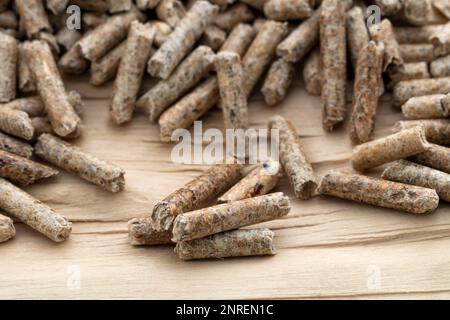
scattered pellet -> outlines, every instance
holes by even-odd
[[[0,214],[0,243],[5,242],[9,240],[14,237],[16,232],[15,229],[13,222],[10,218]]]
[[[109,17],[108,15],[104,13],[88,12],[83,12],[82,19],[83,27],[87,30],[94,29],[96,28],[107,21]]]
[[[102,85],[108,81],[116,76],[119,65],[122,57],[126,49],[126,41],[124,41],[118,45],[112,50],[104,56],[96,61],[92,62],[90,70],[90,80],[89,80],[92,85],[98,86]]]
[[[160,0],[137,0],[136,3],[138,9],[142,11],[149,9],[153,9],[159,4]]]
[[[429,39],[430,43],[433,45],[434,49],[434,54],[436,57],[445,56],[445,55],[450,54],[450,23],[449,21],[446,25],[434,31],[431,35]]]
[[[430,62],[434,60],[433,46],[430,44],[401,44],[399,47],[400,53],[405,63],[416,62]]]
[[[94,0],[96,1],[88,0],[70,0],[72,5],[73,4],[78,6],[83,10],[84,10],[96,12],[105,12],[109,9],[109,5],[108,0]]]
[[[2,33],[0,33],[0,62],[1,60],[0,69],[0,103],[4,102],[8,102],[12,100],[16,97],[16,85],[18,57],[19,54],[18,49],[18,43],[16,39],[12,37]]]
[[[400,131],[391,135],[369,142],[356,146],[353,150],[351,158],[351,163],[353,168],[358,171],[363,172],[386,163],[401,159],[426,151],[430,146],[426,139],[424,127],[417,126],[410,129]]]
[[[356,174],[333,172],[328,172],[322,179],[318,191],[321,195],[326,195],[382,207],[389,208],[415,214],[424,214],[429,213],[435,210],[439,203],[439,198],[435,190],[431,189],[394,182]]]
[[[432,9],[431,0],[403,0],[404,4],[404,14],[406,19],[410,24],[415,25],[424,25],[428,24],[428,18]]]
[[[417,127],[423,127],[425,131],[425,134],[427,141],[438,144],[446,145],[450,145],[450,120],[442,119],[428,119],[426,120],[397,121],[393,128],[393,132],[397,132]]]
[[[52,28],[49,21],[47,16],[45,10],[42,0],[16,0],[15,5],[20,16],[21,21],[26,31],[28,38],[31,39],[38,37],[39,33],[42,31],[52,32]]]
[[[264,97],[265,103],[271,106],[278,104],[283,101],[287,94],[289,88],[292,83],[295,71],[295,65],[292,63],[286,61],[282,58],[278,58],[270,67],[263,85],[261,91]]]
[[[242,58],[253,40],[256,34],[255,29],[250,25],[241,23],[236,26],[230,33],[224,43],[220,49],[220,51],[230,51],[238,53]]]
[[[160,81],[137,101],[137,106],[146,108],[149,112],[149,117],[151,122],[156,122],[161,113],[209,73],[213,66],[215,54],[209,47],[203,46],[199,46],[178,66],[169,78]]]
[[[395,14],[399,12],[403,9],[403,4],[402,0],[374,0],[374,4],[378,6],[381,10],[381,14],[384,16],[390,16]]]
[[[207,200],[217,196],[221,194],[237,181],[241,176],[242,165],[238,164],[225,164],[223,165],[214,165],[179,189],[174,192],[164,199],[156,204],[152,213],[152,219],[154,226],[157,230],[171,230],[173,222],[177,215],[186,212],[197,209],[203,203]]]
[[[315,49],[317,50],[312,51],[306,59],[304,64],[303,71],[303,79],[305,84],[305,88],[307,92],[313,95],[321,95],[322,83],[321,69],[320,62],[320,49]]]
[[[186,10],[182,2],[178,0],[161,0],[156,8],[156,14],[159,20],[163,21],[170,25],[174,29],[176,26],[186,14]]]
[[[426,151],[418,154],[407,159],[420,164],[425,166],[433,168],[446,173],[450,173],[450,149],[436,144],[431,144],[431,147]]]
[[[395,85],[393,92],[393,105],[399,107],[412,97],[416,97],[428,95],[439,94],[445,94],[450,93],[450,77],[442,77],[444,78],[422,79],[402,81]]]
[[[11,29],[17,29],[18,25],[18,20],[16,15],[14,11],[8,10],[9,11],[0,12],[0,28]]]
[[[228,31],[232,30],[236,26],[241,23],[247,23],[253,21],[255,18],[255,16],[251,9],[245,4],[240,2],[233,5],[225,11],[221,13],[215,18],[214,23],[216,25],[223,30]]]
[[[311,16],[314,12],[313,7],[310,0],[268,0],[264,5],[263,10],[265,15],[268,19],[285,21],[286,20],[294,20],[307,18]]]
[[[43,101],[51,123],[56,133],[63,137],[74,133],[80,130],[80,119],[74,110],[69,100],[60,75],[48,45],[40,41],[35,41],[24,44],[25,55],[33,77],[34,82]]]
[[[132,6],[132,0],[107,0],[107,1],[109,5],[109,12],[112,13],[116,13],[123,12],[131,10]]]
[[[443,27],[443,25],[427,25],[419,27],[403,26],[397,26],[394,28],[397,41],[402,44],[421,44],[428,43],[430,36],[437,30]]]
[[[30,158],[33,152],[33,147],[29,144],[15,138],[9,136],[0,132],[0,150],[2,150],[21,156],[21,157]]]
[[[263,73],[270,63],[278,45],[287,34],[287,23],[284,23],[272,21],[266,21],[256,36],[243,58],[242,63],[244,75],[243,87],[245,95],[249,96]]]
[[[402,81],[421,79],[427,79],[431,77],[430,74],[428,64],[425,62],[414,62],[412,63],[404,63],[404,69],[400,72],[396,73],[392,73],[390,76],[391,80],[388,85],[388,88],[394,88],[396,84]]]
[[[51,11],[53,14],[57,15],[62,14],[65,10],[69,3],[69,0],[47,0],[45,1],[47,9]]]
[[[261,17],[256,19],[253,22],[253,28],[257,31],[255,32],[259,32],[264,24],[268,21],[268,19],[262,18]]]
[[[38,139],[35,148],[35,154],[39,157],[55,165],[79,176],[84,179],[97,185],[111,192],[117,192],[123,190],[125,183],[124,177],[125,171],[115,165],[99,159],[94,156],[83,151],[77,147],[70,144],[50,134],[42,134]]]
[[[17,80],[17,84],[18,88],[21,92],[26,93],[35,92],[36,90],[28,64],[26,60],[24,49],[24,44],[20,43],[18,46],[18,61],[17,74],[18,72]]]
[[[450,75],[450,54],[447,55],[439,58],[431,62],[430,67],[430,71],[431,75],[435,78],[445,77],[449,77]]]
[[[274,233],[268,229],[254,229],[252,230],[236,230],[213,235],[204,238],[187,241],[183,241],[176,244],[175,252],[181,260],[189,260],[202,259],[235,257],[250,256],[275,255],[276,251],[273,243]]]
[[[167,79],[180,62],[203,33],[207,26],[213,22],[218,12],[218,7],[206,1],[197,1],[178,24],[165,42],[161,46],[148,62],[148,72],[153,76],[158,77],[163,79]]]
[[[450,115],[450,105],[448,99],[444,100],[445,95],[428,95],[430,96],[414,97],[408,100],[402,107],[402,112],[406,120],[430,119],[445,118]],[[443,104],[445,100],[447,103]]]
[[[360,51],[366,46],[370,39],[362,9],[356,5],[355,7],[348,11],[346,15],[346,22],[348,45],[350,53],[353,69],[356,70],[358,58],[360,57]]]
[[[209,47],[214,51],[216,51],[222,46],[226,39],[226,35],[225,31],[224,31],[215,25],[211,25],[206,28],[206,29],[200,41],[200,43]]]
[[[112,119],[117,124],[122,124],[131,120],[134,110],[139,89],[140,89],[146,63],[149,57],[154,36],[154,30],[150,27],[143,24],[135,20],[131,25],[129,31],[124,52],[120,62],[114,86],[114,93],[110,108]]]
[[[172,27],[166,23],[161,21],[158,21],[154,20],[156,21],[151,21],[147,23],[148,25],[154,29],[155,33],[154,42],[155,47],[159,47],[165,42],[169,35],[172,31]]]
[[[21,139],[29,140],[33,137],[34,131],[29,115],[22,111],[6,108],[0,108],[0,130],[16,137],[23,138]]]
[[[59,59],[58,66],[60,67],[61,71],[67,74],[72,74],[76,75],[83,74],[87,70],[89,66],[89,62],[83,57],[77,48],[76,44]]]
[[[439,10],[440,13],[450,20],[450,2],[447,1],[449,0],[433,0],[433,3],[432,3],[435,8]]]
[[[56,39],[57,43],[64,47],[67,51],[71,49],[75,44],[82,36],[82,35],[79,31],[75,30],[71,30],[65,27],[63,27],[58,31],[56,35]]]
[[[155,245],[172,244],[171,238],[173,236],[171,231],[160,231],[156,230],[153,226],[152,219],[148,217],[141,218],[137,218],[133,219],[128,222],[128,236],[130,244],[135,246],[150,245]]]

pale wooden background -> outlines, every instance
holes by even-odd
[[[444,202],[435,213],[420,217],[335,199],[317,197],[308,201],[295,200],[284,179],[278,190],[288,193],[294,208],[285,219],[264,224],[276,231],[277,256],[186,262],[180,261],[169,246],[134,248],[127,243],[126,223],[131,218],[148,214],[156,202],[201,172],[202,167],[173,165],[170,160],[171,145],[159,142],[158,127],[149,123],[144,115],[137,115],[130,125],[119,127],[112,124],[108,116],[108,103],[112,87],[94,88],[87,84],[87,78],[66,80],[68,89],[78,89],[86,102],[84,137],[76,142],[81,147],[126,169],[126,192],[111,194],[67,173],[26,189],[33,195],[47,203],[73,222],[73,234],[66,243],[55,244],[18,222],[16,239],[0,245],[0,298],[24,299],[75,298],[135,298],[139,299],[208,298],[417,298],[450,298],[450,207]],[[285,102],[277,107],[266,107],[257,94],[250,104],[251,125],[264,128],[269,116],[278,113],[292,119],[302,138],[302,142],[318,176],[333,168],[347,167],[351,146],[345,127],[331,134],[324,133],[321,126],[320,98],[307,95],[300,81],[296,81]],[[393,123],[402,117],[386,103],[380,106],[376,131],[377,137],[388,134]],[[222,127],[220,111],[215,109],[203,118],[205,127]],[[81,289],[70,287],[72,272],[78,268],[81,273]],[[379,270],[380,287],[370,286],[372,270]]]

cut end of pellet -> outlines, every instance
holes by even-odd
[[[154,208],[152,214],[152,218],[154,225],[155,229],[163,231],[163,230],[167,231],[171,229],[174,223],[175,217],[173,214],[169,205],[166,201],[162,201],[158,203],[157,203]]]
[[[304,200],[306,200],[311,199],[315,192],[317,188],[317,184],[316,181],[310,180],[301,185],[301,187],[299,190],[295,190],[295,194],[297,198]]]
[[[60,226],[56,227],[55,225],[55,231],[50,237],[53,241],[58,242],[62,242],[68,239],[72,231],[72,227],[70,223],[66,218],[62,217],[61,216],[60,222]]]
[[[0,215],[0,243],[4,242],[9,240],[15,236],[16,232],[12,219],[9,218],[2,215]]]

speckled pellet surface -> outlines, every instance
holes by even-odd
[[[438,144],[446,145],[450,145],[450,120],[444,119],[427,119],[425,120],[417,120],[403,121],[399,121],[395,124],[393,128],[393,132],[400,132],[398,131],[414,128],[419,126],[424,128],[425,134],[427,141]]]
[[[164,230],[165,231],[160,231],[156,230],[153,226],[152,219],[148,217],[141,218],[137,218],[133,219],[128,222],[128,237],[130,244],[136,246],[151,245],[155,245],[172,244],[171,237],[172,239],[172,232]]]
[[[33,147],[29,144],[20,140],[7,135],[0,132],[0,150],[2,150],[21,156],[21,157],[30,158],[33,152]]]
[[[18,69],[17,67],[19,54],[18,47],[18,43],[16,39],[8,35],[4,34],[0,32],[0,62],[1,60],[0,69],[0,103],[4,103],[13,100],[16,96],[17,73]]]
[[[268,72],[262,87],[261,91],[264,97],[265,103],[272,106],[282,102],[285,98],[292,83],[294,77],[295,71],[295,64],[288,62],[281,58],[280,58],[273,62]]]
[[[12,219],[1,214],[0,215],[0,243],[5,242],[9,240],[14,237],[16,232],[15,229]]]

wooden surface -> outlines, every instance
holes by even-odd
[[[16,223],[17,233],[15,239],[0,246],[0,298],[24,299],[77,298],[119,298],[156,299],[191,298],[198,299],[221,298],[275,298],[279,299],[302,298],[450,298],[450,207],[443,202],[435,213],[420,217],[331,198],[316,197],[309,201],[295,199],[285,179],[277,189],[286,193],[291,198],[293,209],[285,219],[263,224],[275,230],[278,253],[275,257],[263,257],[185,262],[179,260],[170,246],[134,248],[127,243],[126,223],[131,218],[148,214],[155,203],[202,171],[204,167],[175,165],[170,160],[171,145],[159,142],[157,126],[149,123],[144,115],[137,115],[131,124],[121,127],[114,126],[109,120],[108,107],[111,86],[92,88],[85,78],[66,80],[67,88],[80,90],[86,103],[84,137],[75,143],[87,150],[126,169],[126,192],[111,194],[63,171],[58,177],[28,188],[30,193],[50,205],[73,222],[73,234],[66,243],[55,244],[24,225]],[[251,124],[255,127],[264,127],[270,115],[278,113],[292,119],[301,136],[304,147],[318,176],[330,169],[347,167],[351,146],[345,127],[331,134],[323,133],[319,98],[310,96],[303,90],[303,86],[298,80],[283,105],[275,107],[265,106],[257,94],[250,105]],[[380,106],[376,127],[377,137],[388,134],[393,123],[402,117],[387,103]],[[222,128],[220,111],[215,109],[202,119],[204,127]]]

